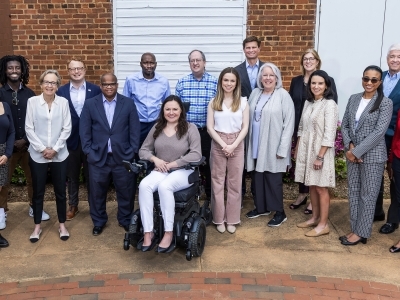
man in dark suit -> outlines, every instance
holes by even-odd
[[[117,93],[118,85],[116,75],[108,73],[101,76],[101,94],[86,101],[82,111],[79,130],[83,151],[87,156],[89,172],[90,196],[89,194],[90,212],[94,226],[93,235],[100,235],[108,219],[106,211],[106,200],[108,187],[112,177],[116,191],[118,206],[117,218],[120,226],[127,230],[130,222],[130,217],[134,207],[134,198],[136,186],[136,176],[131,172],[127,172],[121,163],[125,160],[132,161],[138,151],[140,136],[140,123],[136,107],[133,101],[129,98]]]
[[[79,189],[79,178],[82,165],[86,182],[87,190],[89,197],[88,172],[88,167],[86,157],[83,153],[79,135],[79,123],[81,113],[85,100],[93,97],[101,93],[101,91],[99,87],[85,80],[86,68],[84,63],[80,58],[74,57],[67,63],[68,73],[70,77],[70,82],[60,87],[57,92],[57,95],[64,97],[68,100],[71,115],[72,129],[70,137],[67,140],[67,146],[69,154],[68,159],[68,167],[67,171],[68,183],[69,205],[67,212],[67,216],[66,220],[72,220],[79,211],[78,207],[79,201],[78,195]]]
[[[257,77],[259,69],[264,63],[257,58],[260,52],[261,41],[255,36],[250,36],[243,40],[243,51],[245,55],[246,60],[234,68],[238,71],[241,83],[241,96],[249,98],[250,94],[256,86]],[[245,182],[247,172],[243,172],[242,183],[242,207],[243,205],[243,198],[246,192],[246,180]],[[253,196],[254,194],[254,189],[253,184],[251,188]],[[251,216],[249,217],[257,217],[258,215]],[[253,211],[256,212],[256,210]]]
[[[384,95],[393,101],[393,112],[391,121],[386,133],[385,135],[386,147],[389,154],[390,151],[394,134],[394,130],[396,126],[397,115],[400,108],[400,44],[395,44],[389,47],[387,58],[387,63],[390,70],[383,72],[383,85]],[[400,217],[399,208],[400,205],[396,198],[395,183],[392,179],[390,182],[390,194],[391,202],[387,216],[387,222],[380,228],[379,232],[383,234],[389,234],[395,231],[399,226]],[[383,210],[383,196],[384,186],[383,184],[384,180],[382,180],[381,188],[377,200],[375,212],[374,221],[380,221],[385,220],[385,214]],[[387,168],[390,178],[392,165],[388,163]]]

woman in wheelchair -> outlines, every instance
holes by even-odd
[[[163,216],[165,233],[157,248],[157,252],[162,253],[167,253],[173,250],[176,244],[173,240],[173,230],[175,207],[174,192],[187,188],[191,185],[188,181],[188,176],[194,171],[181,168],[189,163],[201,160],[201,142],[199,133],[196,126],[186,121],[186,114],[182,102],[178,96],[171,95],[164,100],[162,105],[159,118],[154,126],[150,131],[139,152],[140,159],[148,160],[154,163],[155,167],[153,171],[140,182],[139,189],[139,199],[140,211],[144,232],[144,239],[141,247],[142,251],[150,251],[155,245],[155,235],[153,231],[153,210],[154,206],[153,197],[153,193],[158,190],[160,201],[161,211]]]

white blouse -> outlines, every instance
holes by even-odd
[[[241,103],[239,109],[235,112],[231,112],[231,108],[227,108],[223,102],[222,105],[222,111],[214,111],[214,130],[224,133],[236,133],[241,131],[242,127],[243,111],[245,110],[247,103],[247,97],[241,97]]]
[[[358,109],[355,116],[355,129],[357,128],[359,120],[366,107],[370,101],[372,99],[366,99],[362,98],[359,105]]]
[[[56,95],[51,107],[50,112],[42,93],[41,95],[32,97],[28,99],[25,126],[26,134],[29,141],[30,145],[28,150],[32,159],[37,163],[60,162],[65,160],[69,154],[66,145],[66,140],[70,135],[72,126],[68,100],[62,97]],[[58,153],[50,160],[44,158],[41,152],[47,148],[51,148]]]

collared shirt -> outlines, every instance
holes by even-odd
[[[23,139],[28,142],[28,140],[25,131],[25,123],[27,104],[29,98],[35,96],[35,93],[29,88],[21,84],[17,92],[17,96],[18,104],[16,105],[12,103],[12,98],[13,100],[12,93],[15,91],[7,84],[0,88],[0,101],[8,103],[10,107],[13,119],[15,131],[15,140]]]
[[[210,100],[215,97],[217,89],[217,85],[218,79],[205,71],[201,80],[195,78],[192,73],[180,79],[176,85],[175,94],[180,97],[183,102],[190,102],[190,107],[187,113],[187,121],[195,124],[198,128],[202,128],[206,126],[207,111],[207,107]]]
[[[32,97],[28,100],[25,125],[25,129],[30,145],[28,150],[32,159],[38,163],[60,162],[65,160],[68,156],[68,151],[66,145],[66,141],[71,132],[72,126],[68,100],[62,97],[56,95],[51,107],[50,112],[42,93],[41,95]],[[47,148],[51,148],[58,153],[50,160],[44,158],[41,152]]]
[[[86,82],[84,82],[79,88],[75,88],[70,82],[70,95],[73,106],[79,117],[80,115],[85,101],[86,95]]]
[[[155,72],[153,79],[144,79],[142,71],[127,77],[122,94],[134,100],[138,113],[140,122],[147,122],[147,123],[155,121],[158,117],[162,103],[170,94],[170,88],[168,79]]]
[[[112,101],[108,101],[102,94],[103,104],[103,105],[105,112],[109,124],[110,130],[111,128],[113,119],[116,105],[117,99],[117,94]],[[108,142],[108,152],[111,153],[112,153],[111,142],[109,137]]]
[[[256,64],[252,66],[251,67],[247,60],[246,59],[246,68],[248,76],[250,81],[251,87],[253,90],[256,86],[256,84],[259,67],[259,60],[257,60]]]
[[[390,75],[390,72],[388,72],[383,81],[383,90],[385,97],[388,97],[389,99],[389,96],[398,82],[400,78],[400,72],[397,73],[393,75]]]

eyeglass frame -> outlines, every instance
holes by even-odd
[[[85,70],[85,67],[77,67],[73,68],[68,68],[68,71],[72,72],[75,71],[81,71]]]
[[[110,83],[101,83],[101,86],[105,88],[110,87],[114,87],[119,83],[117,82],[114,82]]]
[[[316,60],[318,60],[314,57],[307,57],[309,58],[304,57],[303,60],[303,62],[308,62],[306,61],[312,62]]]

